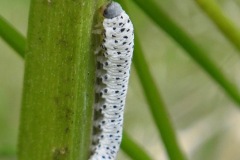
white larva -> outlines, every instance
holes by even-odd
[[[122,137],[123,115],[128,84],[131,63],[132,59],[134,40],[133,25],[128,16],[119,4],[115,2],[112,2],[105,7],[103,14],[104,18],[103,23],[104,32],[103,35],[103,39],[101,47],[101,51],[97,54],[98,67],[97,71],[96,94],[94,129],[92,149],[92,154],[89,160],[115,160],[119,149]]]

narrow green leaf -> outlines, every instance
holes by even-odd
[[[240,106],[240,95],[238,91],[236,86],[232,84],[216,65],[207,55],[202,48],[198,46],[190,36],[182,29],[162,10],[158,6],[155,2],[154,0],[148,0],[147,2],[144,0],[133,0],[151,19],[169,35],[183,48],[186,52],[191,57],[208,73],[210,77],[218,83],[229,97],[236,103]]]
[[[1,16],[0,17],[0,35],[7,43],[8,44],[22,57],[24,57],[25,49],[25,41],[23,36],[9,23]]]
[[[15,157],[16,155],[16,149],[11,146],[3,146],[5,147],[1,147],[0,150],[0,159],[4,157]]]
[[[199,6],[211,19],[219,29],[232,43],[240,52],[240,31],[235,25],[229,18],[225,16],[218,4],[217,4],[215,0],[196,0],[196,2]]]
[[[152,160],[148,154],[137,144],[126,134],[128,133],[123,132],[123,139],[121,145],[121,149],[130,157],[134,160]]]
[[[149,105],[151,113],[156,124],[160,134],[162,138],[162,140],[166,148],[168,155],[171,160],[184,160],[186,159],[177,141],[177,138],[171,121],[168,112],[159,92],[152,76],[149,69],[141,48],[140,43],[137,36],[135,36],[135,51],[133,61],[142,86],[144,91],[145,96]]]

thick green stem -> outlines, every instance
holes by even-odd
[[[14,50],[22,57],[24,57],[25,49],[25,41],[23,36],[15,29],[1,16],[0,17],[0,35]]]
[[[202,10],[206,12],[206,13],[220,30],[232,43],[240,52],[240,33],[239,29],[235,26],[233,22],[225,16],[218,4],[217,4],[215,0],[196,0],[197,4],[200,6]]]
[[[56,1],[50,0],[32,0],[30,11],[27,44],[27,48],[25,58],[25,71],[23,97],[20,128],[18,152],[18,160],[86,160],[89,155],[90,135],[91,137],[94,96],[94,87],[95,67],[92,43],[92,35],[91,33],[96,5],[94,0],[60,0]]]

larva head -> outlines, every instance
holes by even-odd
[[[105,7],[103,11],[103,15],[104,17],[109,19],[119,16],[123,11],[123,10],[120,4],[115,2],[112,2],[110,3]]]

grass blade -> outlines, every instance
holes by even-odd
[[[153,21],[160,27],[179,44],[186,52],[191,57],[204,69],[213,80],[219,84],[225,92],[236,104],[240,105],[240,95],[238,91],[236,86],[231,83],[227,78],[209,57],[205,56],[207,55],[202,48],[197,45],[191,37],[172,20],[171,19],[164,11],[160,9],[156,3],[152,0],[148,0],[147,2],[144,0],[133,0]]]
[[[123,139],[121,145],[121,149],[130,157],[134,160],[152,160],[148,154],[137,144],[126,134],[128,133],[123,132]]]
[[[1,16],[0,17],[0,35],[7,43],[10,46],[22,57],[24,57],[25,51],[25,42],[26,42],[23,36],[9,23]]]
[[[138,38],[139,37],[135,37],[135,51],[133,60],[139,79],[144,91],[145,96],[149,105],[149,107],[155,123],[162,138],[162,140],[166,148],[168,155],[171,160],[184,160],[186,159],[178,143],[176,134],[173,127],[168,112],[155,83],[151,74],[149,70],[148,65],[143,54]]]
[[[217,4],[215,0],[196,0],[196,2],[199,6],[208,16],[215,24],[219,29],[225,36],[225,37],[229,39],[236,48],[240,51],[240,33],[239,29],[235,26],[233,22],[225,16],[218,4]]]

